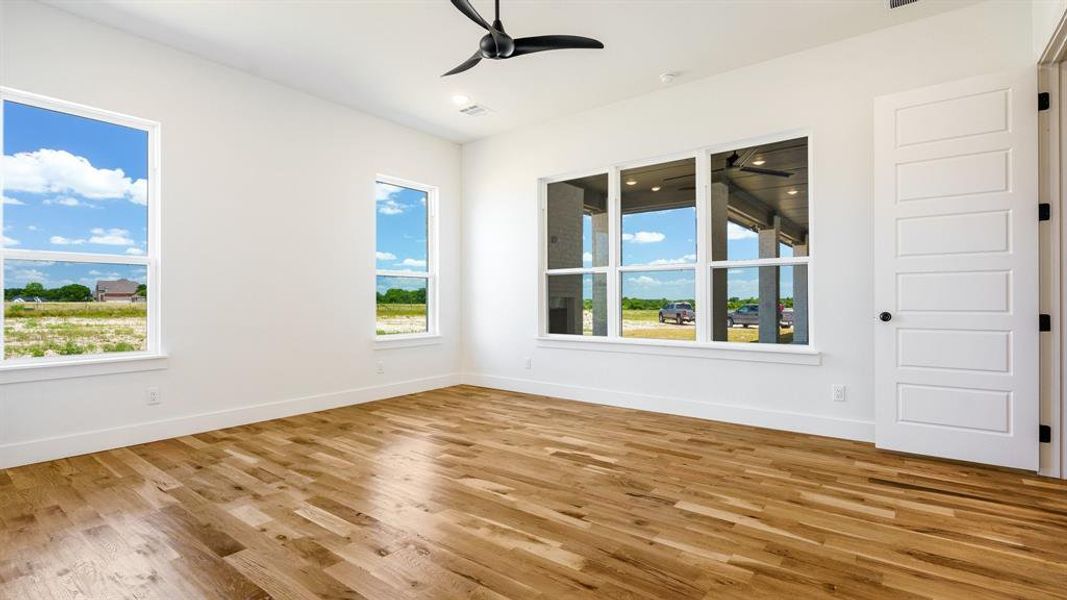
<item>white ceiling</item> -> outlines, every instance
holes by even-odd
[[[443,79],[439,75],[471,56],[484,32],[443,0],[45,0],[48,4],[420,130],[463,142],[660,89],[659,73],[671,70],[683,73],[672,85],[972,4],[978,0],[926,0],[890,11],[883,0],[501,0],[502,21],[514,37],[550,34],[586,35],[603,40],[606,49],[549,52],[500,61],[484,61],[469,72]],[[460,114],[450,98],[459,93],[493,109],[491,115],[471,117]],[[477,9],[491,21],[492,1],[471,0]]]

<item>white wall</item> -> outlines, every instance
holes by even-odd
[[[460,151],[457,146],[31,2],[0,3],[0,84],[162,122],[163,160],[163,342],[171,357],[166,370],[0,386],[0,467],[392,395],[459,381],[459,257]],[[380,172],[441,187],[442,345],[388,350],[373,349],[374,279],[374,175]],[[160,386],[163,404],[152,408],[144,404],[145,387]],[[375,374],[376,360],[385,361],[385,375]]]
[[[463,216],[464,378],[469,382],[595,401],[863,439],[873,439],[873,325],[871,221],[872,167],[872,104],[875,96],[979,74],[1033,65],[1030,3],[997,1],[985,3],[759,64],[466,145],[463,157]],[[822,354],[820,365],[772,364],[745,361],[564,349],[537,344],[538,178],[796,129],[810,129],[813,152],[811,197],[814,223],[812,295],[817,319],[813,333]],[[830,387],[834,382],[848,385],[848,402],[831,402]],[[485,318],[476,311],[488,305],[507,318]],[[533,369],[524,369],[524,357],[533,357]]]

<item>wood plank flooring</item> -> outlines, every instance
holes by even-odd
[[[462,386],[351,407],[0,471],[0,598],[13,600],[86,598],[233,599],[544,599],[615,598],[655,600],[757,598],[1067,598],[1067,484],[1030,475],[883,453],[864,444]]]

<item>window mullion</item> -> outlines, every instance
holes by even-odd
[[[621,247],[621,212],[620,201],[621,171],[618,167],[614,167],[609,171],[608,188],[608,227],[610,244],[609,253],[609,273],[607,278],[608,318],[607,338],[616,338],[620,336],[621,324],[621,284],[619,271]]]
[[[695,182],[697,231],[696,241],[697,267],[695,271],[695,283],[696,343],[706,343],[711,339],[710,310],[710,270],[705,266],[710,259],[708,242],[710,230],[708,219],[710,164],[710,155],[704,151],[697,154],[695,166],[696,170]]]

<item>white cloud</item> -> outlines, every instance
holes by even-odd
[[[9,237],[3,234],[2,238],[2,242],[3,246],[15,246],[20,244],[19,241]]]
[[[132,202],[142,204],[146,202],[147,182],[143,179],[133,180],[120,169],[95,168],[86,158],[74,155],[64,150],[42,148],[33,152],[25,152],[2,156],[2,165],[6,188],[15,191],[35,193],[73,193],[89,199],[127,199]]]
[[[91,230],[92,236],[88,241],[94,244],[124,246],[131,246],[135,245],[135,241],[129,238],[129,231],[125,229],[115,228],[106,229],[100,228],[95,228]]]
[[[728,240],[738,240],[755,238],[759,237],[757,233],[749,229],[740,226],[732,222],[727,222],[727,236]]]
[[[10,278],[14,281],[26,283],[33,281],[41,282],[45,282],[47,278],[46,274],[40,270],[32,269],[17,269],[11,274]]]
[[[136,204],[143,205],[147,205],[147,196],[148,192],[147,187],[147,181],[144,179],[138,179],[131,184],[129,191],[130,201]]]
[[[4,195],[2,198],[2,203],[5,205],[24,205],[25,203],[15,198]]]
[[[49,242],[54,245],[80,245],[85,243],[85,239],[74,239],[68,238],[61,236],[52,236],[49,238]]]
[[[376,200],[380,202],[389,199],[402,191],[400,187],[380,182],[375,183]]]
[[[126,254],[131,255],[144,255],[145,251],[140,248],[136,247],[128,247],[125,251]]]
[[[394,260],[397,258],[395,254],[388,252],[382,252],[378,251],[376,254],[376,260]]]
[[[401,266],[412,267],[425,267],[427,263],[426,260],[422,260],[410,258],[405,258],[404,260],[397,264]]]
[[[38,229],[39,228],[35,225],[30,225],[26,228],[30,231],[37,231]]]
[[[592,254],[589,252],[584,252],[582,257],[583,263],[591,263],[593,259]]]
[[[646,264],[650,265],[661,265],[696,262],[696,254],[688,254],[681,257],[673,259],[656,259]]]
[[[82,205],[80,201],[75,198],[67,196],[50,199],[43,200],[43,204],[48,205],[56,204],[71,207]]]
[[[87,272],[88,275],[97,276],[101,275],[102,273],[96,270],[91,270]]]
[[[627,282],[639,287],[677,286],[682,285],[692,285],[695,280],[691,277],[681,277],[669,280],[665,279],[660,279],[646,275],[627,278]]]
[[[396,200],[396,196],[402,192],[402,188],[384,183],[376,182],[376,201],[378,204],[378,212],[385,215],[395,215],[400,214],[405,211],[405,206]]]
[[[624,233],[621,238],[625,241],[641,244],[652,243],[657,243],[666,239],[666,235],[660,232],[639,231],[635,233]]]
[[[641,276],[628,278],[628,282],[632,283],[639,286],[657,286],[661,284],[660,280],[654,278],[646,275]]]
[[[403,205],[392,199],[387,199],[379,202],[378,212],[385,215],[394,215],[402,213],[404,209]]]

